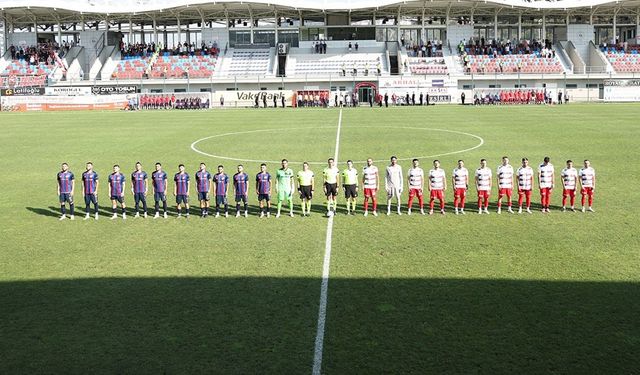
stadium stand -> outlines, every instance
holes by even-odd
[[[615,71],[623,73],[628,72],[640,72],[640,46],[636,45],[632,46],[622,46],[608,45],[601,48],[603,52]]]
[[[338,75],[342,76],[361,75],[377,75],[379,68],[382,72],[384,59],[382,53],[346,53],[344,54],[328,54],[319,56],[310,54],[304,54],[296,55],[291,74],[295,76],[310,75]]]
[[[265,75],[268,73],[271,56],[271,49],[234,49],[231,55],[231,61],[227,71],[228,74],[243,76],[254,76]]]
[[[203,56],[169,56],[165,55],[159,57],[151,69],[150,74],[150,78],[183,78],[187,76],[194,78],[209,78],[214,73],[218,57],[209,55]]]
[[[149,59],[147,57],[143,57],[125,56],[123,60],[120,61],[113,72],[111,77],[115,79],[141,79],[145,73],[148,66]]]
[[[466,59],[463,59],[463,64],[467,73],[481,74],[492,73],[535,73],[558,74],[562,73],[564,69],[558,59],[554,57],[542,57],[537,54],[529,55],[511,55],[492,57],[494,56],[475,56],[465,55]]]
[[[448,70],[444,58],[414,57],[408,57],[408,66],[412,74],[417,75],[444,75],[448,74]]]

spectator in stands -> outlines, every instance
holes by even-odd
[[[350,41],[348,44],[348,51],[351,52],[352,50],[352,44]]]
[[[358,42],[355,42],[355,51],[358,52],[359,46]]]

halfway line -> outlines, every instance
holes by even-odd
[[[329,217],[327,227],[322,277],[317,327],[312,374],[315,375],[320,375],[321,373],[326,316],[328,287],[330,266],[333,220],[334,222],[334,215]],[[342,117],[342,109],[340,109],[336,137],[336,141],[334,159],[337,166],[338,161],[340,136]]]

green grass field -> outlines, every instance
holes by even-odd
[[[303,374],[312,372],[327,222],[323,198],[315,197],[312,217],[258,219],[254,195],[250,218],[133,219],[110,221],[106,179],[113,164],[118,162],[127,176],[139,160],[150,175],[154,163],[160,160],[171,177],[181,162],[192,176],[201,160],[212,168],[221,162],[232,175],[239,158],[254,177],[260,161],[288,158],[297,172],[302,161],[321,162],[334,155],[339,110],[266,110],[191,112],[1,113],[2,193],[0,197],[0,373],[136,373],[252,373]],[[339,165],[352,158],[359,169],[370,155],[382,171],[392,153],[405,160],[419,155],[426,170],[437,155],[449,177],[457,159],[464,158],[470,171],[485,157],[494,170],[503,154],[510,156],[514,166],[525,155],[536,165],[549,154],[558,174],[566,159],[590,159],[599,176],[593,214],[559,212],[561,189],[554,191],[551,214],[506,215],[477,215],[472,191],[466,217],[451,214],[452,190],[447,191],[449,215],[336,216],[334,222],[322,373],[536,374],[637,373],[640,350],[640,249],[637,222],[640,212],[636,155],[640,136],[640,105],[574,105],[553,107],[460,107],[344,109],[340,134]],[[76,221],[59,221],[55,176],[64,160],[78,178],[90,159],[101,177],[101,221],[82,221],[84,206],[78,184]],[[191,143],[205,137],[195,146],[208,157],[191,150]],[[317,178],[324,166],[313,164]],[[400,162],[406,172],[409,160]]]

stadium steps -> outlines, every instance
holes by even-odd
[[[120,50],[116,47],[115,47],[110,55],[105,61],[102,67],[99,72],[99,76],[102,81],[110,81],[113,74],[119,62],[122,58]]]

